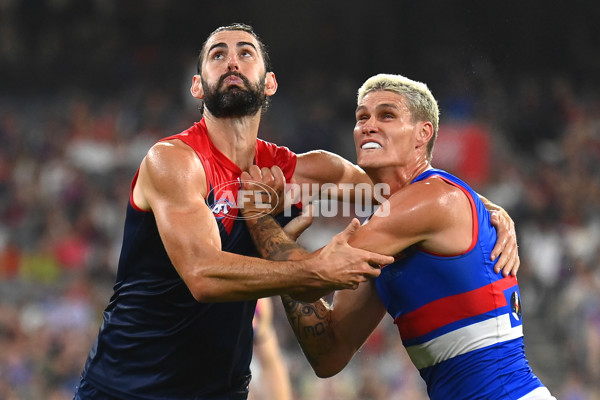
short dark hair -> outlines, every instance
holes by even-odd
[[[232,24],[220,27],[216,29],[211,33],[203,44],[200,50],[198,58],[197,68],[197,72],[200,76],[203,60],[205,56],[205,50],[206,44],[211,37],[217,33],[224,31],[242,31],[246,32],[250,34],[255,38],[258,43],[260,51],[262,55],[264,62],[265,72],[272,72],[272,67],[270,58],[265,44],[261,40],[257,34],[253,30],[252,26],[246,24],[240,23],[232,23]]]

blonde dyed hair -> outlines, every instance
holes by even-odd
[[[433,126],[433,134],[427,146],[427,150],[428,160],[431,161],[435,141],[437,137],[439,125],[439,108],[436,100],[426,84],[418,81],[412,80],[401,75],[387,74],[378,74],[366,80],[358,91],[357,104],[360,104],[368,93],[376,91],[389,91],[397,94],[403,97],[406,105],[411,113],[413,122],[422,121],[429,121]]]

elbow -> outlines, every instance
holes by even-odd
[[[342,369],[342,368],[321,367],[317,367],[313,366],[313,370],[315,374],[318,378],[323,378],[323,379],[332,377],[339,373]]]
[[[190,291],[194,299],[195,300],[199,303],[205,303],[214,302],[210,296],[208,296],[204,293],[200,292]]]
[[[321,353],[320,357],[314,357],[308,358],[315,375],[320,378],[329,378],[335,376],[345,368],[351,360],[355,352],[351,350],[343,351],[344,345],[338,344],[337,350]]]
[[[197,302],[204,303],[215,302],[223,300],[216,291],[208,280],[204,279],[197,279],[200,278],[196,276],[195,279],[188,281],[184,280],[187,287],[193,297]]]
[[[204,290],[199,290],[199,289],[188,286],[188,288],[195,301],[202,303],[208,302],[212,302],[213,301],[212,296],[211,296]]]
[[[333,357],[328,357],[321,360],[312,360],[311,366],[316,376],[320,378],[329,378],[334,376],[344,369],[343,368],[348,364],[347,363],[339,362],[334,362]]]

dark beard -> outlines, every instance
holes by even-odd
[[[246,77],[233,71],[221,76],[216,85],[212,87],[201,77],[201,81],[204,92],[204,105],[212,115],[218,118],[226,118],[250,116],[255,115],[262,107],[267,105],[267,97],[264,92],[265,86],[265,78],[261,79],[257,85],[253,86]],[[223,82],[227,77],[233,75],[241,78],[247,89],[233,86],[223,90]]]

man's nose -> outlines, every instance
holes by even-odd
[[[370,134],[375,133],[377,129],[373,119],[371,118],[370,118],[362,124],[361,129],[361,133],[366,135]]]
[[[238,59],[236,54],[230,54],[228,58],[228,61],[227,65],[229,70],[235,70],[235,71],[239,70],[239,64]]]

